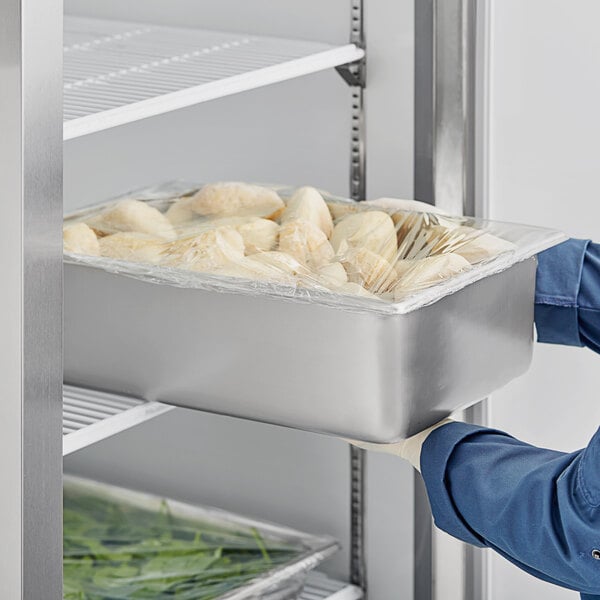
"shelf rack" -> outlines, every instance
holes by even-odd
[[[65,16],[64,35],[64,96],[63,139],[67,140],[218,98],[356,62],[364,58],[364,50],[354,43],[338,46],[317,42],[193,29],[168,27]]]
[[[130,397],[85,389],[71,386],[63,386],[63,457],[67,455],[175,409],[159,402],[148,402]]]
[[[4,425],[0,463],[5,488],[0,505],[1,525],[8,552],[0,563],[0,574],[7,597],[56,600],[62,596],[62,540],[59,515],[62,502],[62,455],[68,454],[173,409],[163,405],[115,395],[62,386],[62,251],[59,232],[62,220],[62,142],[210,100],[334,68],[352,85],[352,196],[361,200],[364,195],[364,126],[362,116],[365,53],[362,42],[362,0],[352,0],[352,33],[350,43],[338,46],[316,42],[68,17],[64,19],[60,0],[8,0],[0,4],[0,18],[6,35],[0,36],[0,62],[4,67],[3,92],[0,96],[0,156],[5,167],[6,218],[12,225],[4,239],[4,255],[11,258],[0,264],[0,274],[5,284],[5,309],[0,319],[4,336],[0,349],[4,371],[0,416]],[[362,506],[362,452],[353,451],[352,509],[353,513],[353,582],[365,588]],[[357,600],[363,593],[357,586],[339,583],[314,574],[304,592],[303,599]],[[63,440],[58,436],[62,416]]]
[[[363,594],[361,589],[353,585],[349,585],[346,583],[339,582],[319,572],[313,572],[308,575],[307,582],[298,600],[359,600],[363,598]]]

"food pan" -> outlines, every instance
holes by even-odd
[[[93,597],[115,600],[130,598],[166,598],[230,600],[292,600],[298,596],[309,572],[339,549],[338,542],[327,536],[315,536],[284,527],[236,515],[216,509],[182,503],[131,490],[68,476],[64,483],[65,519],[64,532],[65,600]]]
[[[512,242],[514,249],[443,282],[418,291],[397,302],[341,295],[328,291],[253,282],[201,273],[191,273],[93,257],[67,256],[65,264],[65,382],[211,412],[372,442],[391,442],[411,435],[453,412],[477,402],[527,370],[532,354],[536,253],[563,240],[562,234],[533,227],[484,223],[472,219],[468,222]]]

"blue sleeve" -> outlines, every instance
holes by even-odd
[[[584,240],[571,239],[540,254],[537,275],[535,309],[535,320],[539,342],[576,346],[586,346],[600,353],[600,245]]]
[[[421,466],[436,525],[453,536],[475,545],[491,548],[527,572],[543,580],[590,595],[600,595],[600,552],[600,429],[585,450],[569,454],[538,448],[521,442],[502,432],[463,423],[451,423],[433,431],[424,442],[421,457]]]

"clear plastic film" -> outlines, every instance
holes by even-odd
[[[338,198],[310,187],[297,188],[229,182],[206,185],[171,183],[133,193],[100,206],[78,212],[65,220],[64,243],[67,262],[90,266],[152,282],[233,293],[271,295],[299,301],[316,302],[349,310],[363,310],[391,314],[406,313],[434,302],[474,282],[510,267],[565,239],[562,233],[537,227],[494,222],[466,217],[451,217],[424,203],[391,199],[382,199],[360,203]]]
[[[174,598],[181,600],[251,600],[255,599],[286,600],[296,597],[308,572],[337,549],[337,544],[329,538],[310,536],[276,526],[255,522],[220,511],[186,505],[141,493],[67,477],[64,490],[64,599],[69,600],[124,600],[139,599],[166,600]]]

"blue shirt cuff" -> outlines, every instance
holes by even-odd
[[[478,433],[494,431],[486,428],[464,423],[454,422],[443,426],[432,431],[424,442],[421,454],[421,471],[427,490],[432,512],[436,526],[449,534],[470,544],[482,547],[486,546],[485,541],[473,531],[459,513],[449,493],[446,478],[447,467],[456,446],[469,437]]]
[[[538,257],[535,303],[535,321],[539,342],[583,347],[579,330],[579,314],[578,301],[584,261],[589,240],[581,240],[571,239],[542,253]]]

